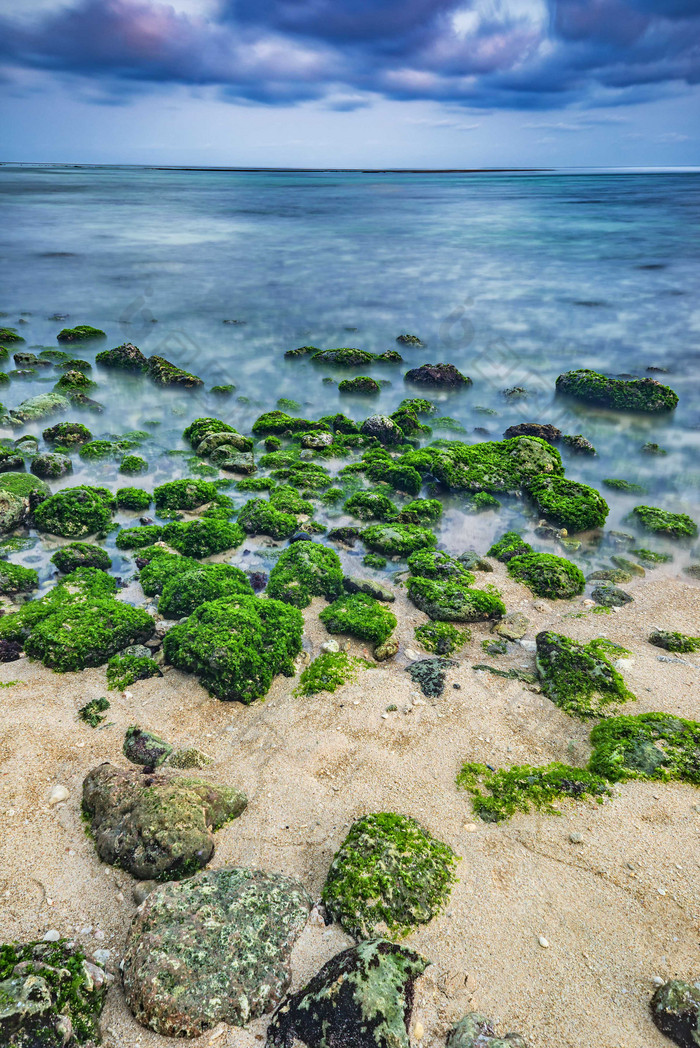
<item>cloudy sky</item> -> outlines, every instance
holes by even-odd
[[[700,0],[170,0],[0,0],[0,116],[3,128],[0,159],[15,161],[329,167],[630,166],[700,165]]]

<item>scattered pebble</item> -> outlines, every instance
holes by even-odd
[[[656,975],[652,977],[652,981],[654,985],[659,986],[663,985],[664,981],[662,977],[658,975]]]
[[[423,1024],[419,1021],[417,1021],[414,1026],[414,1035],[415,1039],[420,1041],[424,1036],[424,1028]]]
[[[539,946],[545,949],[549,948],[549,942],[544,936],[540,935],[538,939]]]
[[[574,832],[569,835],[569,839],[571,843],[575,844],[579,844],[583,843],[584,839],[581,833]]]
[[[65,786],[59,785],[55,785],[51,791],[48,802],[50,806],[52,806],[66,801],[70,795],[68,790]]]
[[[51,942],[55,942],[61,940],[61,935],[59,931],[55,929],[50,929],[45,933],[43,937],[43,941]]]

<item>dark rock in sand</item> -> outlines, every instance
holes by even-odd
[[[527,1044],[520,1034],[514,1033],[509,1033],[502,1036],[496,1035],[494,1024],[491,1020],[476,1012],[469,1013],[455,1025],[447,1036],[446,1048],[528,1048]]]
[[[700,1043],[700,981],[693,984],[680,980],[671,980],[658,988],[651,999],[650,1006],[653,1021],[659,1030],[682,1048],[696,1048]]]
[[[634,598],[629,594],[613,585],[604,585],[595,587],[592,593],[592,597],[596,604],[606,607],[620,607],[632,602]]]
[[[123,754],[134,764],[154,768],[162,764],[170,755],[173,751],[173,746],[154,734],[134,726],[127,728],[123,746]],[[146,649],[148,657],[151,653]]]
[[[268,1029],[266,1048],[295,1048],[300,1043],[307,1048],[404,1048],[409,1048],[408,1029],[412,1011],[415,979],[423,973],[429,962],[414,951],[384,940],[368,940],[333,957],[305,987],[287,999],[276,1012]]]
[[[458,664],[453,660],[439,657],[437,658],[425,659],[413,663],[406,669],[414,684],[418,685],[426,697],[438,697],[443,693],[444,689],[447,670]]]

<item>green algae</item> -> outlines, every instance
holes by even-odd
[[[631,716],[621,716],[605,720],[594,727],[591,733],[592,754],[588,766],[591,771],[615,782],[633,779],[688,782],[700,787],[700,723],[657,712]]]
[[[666,650],[679,653],[689,653],[700,650],[700,637],[691,636],[678,632],[654,629],[649,637],[649,642]]]
[[[604,478],[602,482],[605,486],[613,490],[619,491],[623,493],[635,494],[646,494],[647,490],[643,485],[620,478]]]
[[[245,533],[239,525],[231,522],[210,517],[203,518],[187,522],[171,522],[162,528],[162,540],[183,555],[199,559],[237,547],[244,541]],[[137,531],[143,529],[132,529]]]
[[[145,656],[140,656],[125,654],[117,654],[108,661],[106,674],[108,689],[124,690],[137,681],[162,676],[161,670],[152,658]]]
[[[62,343],[81,342],[106,337],[105,332],[89,325],[78,325],[75,327],[62,329],[56,336],[58,342]]]
[[[471,631],[467,629],[459,629],[450,622],[440,621],[431,621],[415,628],[414,633],[417,640],[429,651],[439,655],[450,655],[471,640]]]
[[[611,791],[604,778],[592,772],[556,762],[541,767],[522,765],[496,771],[483,764],[468,762],[462,766],[457,776],[457,786],[472,794],[474,811],[484,822],[498,822],[506,820],[518,813],[527,813],[533,808],[555,816],[561,814],[553,802],[566,798],[579,799],[591,797],[598,799],[611,795]]]
[[[436,547],[437,541],[434,534],[427,529],[416,525],[392,523],[371,525],[362,532],[362,540],[370,550],[388,556],[406,557],[417,550]]]
[[[147,596],[153,596],[161,593],[166,583],[175,575],[196,570],[202,567],[195,559],[168,552],[158,547],[148,547],[140,551],[140,556],[147,561],[140,569],[140,580],[142,588]]]
[[[579,369],[560,375],[556,381],[557,392],[590,403],[613,409],[635,412],[663,412],[673,410],[677,405],[679,398],[673,390],[650,378],[628,380],[611,378],[589,369]]]
[[[34,520],[37,530],[69,538],[79,538],[102,531],[110,524],[112,515],[113,495],[107,489],[99,487],[81,486],[62,490],[50,496],[38,505],[34,511]]]
[[[137,511],[147,510],[151,505],[152,501],[152,495],[143,489],[135,487],[124,487],[117,489],[115,496],[117,508]]]
[[[585,579],[580,569],[569,560],[547,553],[530,552],[510,559],[507,565],[508,574],[516,580],[528,586],[535,595],[550,599],[570,599],[584,591]]]
[[[379,646],[390,637],[397,624],[396,616],[376,600],[363,593],[356,593],[351,595],[342,596],[321,612],[319,617],[329,633],[345,633]]]
[[[106,711],[110,708],[110,704],[106,697],[102,697],[91,700],[78,710],[78,717],[93,728],[99,727],[106,719]]]
[[[178,619],[188,616],[198,607],[206,602],[239,595],[252,595],[253,591],[249,579],[242,570],[232,565],[224,564],[209,564],[199,566],[193,570],[178,573],[164,583],[158,606],[159,613],[169,619]]]
[[[610,660],[613,655],[620,657],[628,652],[600,637],[584,645],[562,635],[547,630],[538,634],[536,638],[537,650],[536,659],[538,672],[544,693],[565,712],[582,719],[615,715],[618,705],[636,698],[627,688],[622,676],[615,668]]]
[[[198,479],[190,478],[167,482],[156,487],[153,494],[155,504],[157,511],[166,511],[193,510],[211,502],[219,505],[232,506],[231,500],[221,494],[218,487],[214,483]]]
[[[375,665],[364,659],[350,656],[343,652],[324,652],[318,656],[305,668],[300,677],[299,684],[294,694],[299,697],[314,695],[324,691],[333,692],[346,683],[355,680],[360,670],[364,668],[371,668]]]
[[[88,543],[74,542],[60,548],[51,556],[51,562],[63,573],[67,574],[81,567],[91,567],[107,571],[111,568],[111,558],[106,550],[97,545]]]
[[[37,587],[39,581],[37,572],[32,569],[6,561],[0,561],[0,594],[8,596],[29,592]]]
[[[517,532],[511,531],[504,534],[500,539],[495,542],[487,552],[487,556],[493,557],[502,562],[506,563],[513,558],[526,555],[532,552],[532,548]]]
[[[341,594],[343,573],[339,558],[335,551],[310,541],[297,541],[283,551],[271,571],[267,589],[268,596],[300,608],[308,607],[313,596],[322,596],[331,601],[336,600]]]
[[[376,490],[359,491],[348,498],[344,505],[345,512],[361,520],[368,520],[385,521],[395,518],[398,513],[398,507],[383,492]]]
[[[274,539],[280,540],[291,537],[299,527],[296,516],[291,513],[282,512],[274,506],[272,502],[260,498],[248,500],[238,513],[237,521],[245,533],[252,535],[266,535]]]
[[[636,506],[632,511],[631,518],[647,531],[672,538],[694,538],[698,533],[698,525],[688,514],[668,512],[657,507],[643,506]]]
[[[427,923],[444,908],[455,880],[456,855],[449,846],[435,839],[413,818],[390,812],[381,812],[358,819],[353,825],[331,864],[322,895],[322,900],[330,915],[357,939],[368,939],[387,929],[391,936],[403,937],[419,925]]]
[[[163,527],[156,525],[144,525],[128,528],[124,528],[117,533],[115,541],[116,547],[121,550],[141,549],[150,546],[161,539],[163,532]]]
[[[610,510],[603,496],[593,488],[563,477],[542,477],[531,482],[528,486],[528,493],[540,513],[550,522],[573,533],[603,526]]]
[[[119,465],[119,472],[125,474],[133,475],[148,472],[149,466],[147,460],[140,456],[131,454],[123,457]]]

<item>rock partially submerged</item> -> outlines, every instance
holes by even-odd
[[[244,811],[248,803],[244,793],[235,787],[214,785],[208,782],[139,769],[123,770],[105,762],[88,774],[83,784],[83,810],[89,818],[97,852],[102,861],[123,868],[139,879],[178,880],[190,876],[208,863],[214,854],[214,832]]]
[[[306,924],[312,901],[300,883],[282,875],[237,868],[203,872],[186,882],[165,884],[149,893],[138,912],[130,931],[123,962],[123,978],[126,1001],[138,1021],[167,1037],[195,1037],[221,1021],[239,1027],[271,1010],[281,999],[291,980],[290,957],[293,945]]]
[[[611,378],[589,369],[579,369],[560,375],[556,381],[556,392],[593,404],[617,410],[652,413],[671,411],[676,407],[679,398],[673,390],[648,377],[628,380]]]
[[[430,962],[413,951],[382,939],[365,941],[333,957],[305,987],[287,999],[276,1012],[268,1029],[266,1048],[294,1048],[299,1043],[310,1048],[410,1048],[408,1029],[413,1005],[414,983]]]
[[[426,363],[417,368],[411,369],[405,374],[405,381],[433,388],[455,388],[472,386],[472,380],[460,372],[453,364],[447,363],[430,364]]]
[[[53,414],[67,411],[71,405],[68,398],[59,393],[53,392],[47,392],[27,399],[21,402],[17,408],[11,409],[9,413],[11,421],[20,424],[41,420]]]

